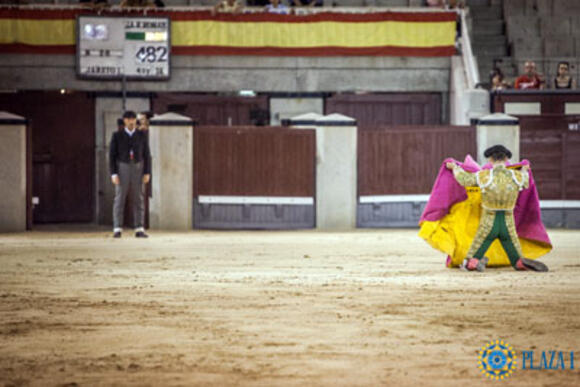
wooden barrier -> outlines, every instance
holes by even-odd
[[[315,134],[313,130],[294,130],[277,127],[197,127],[194,132],[194,227],[201,228],[309,228],[315,226]]]
[[[379,127],[359,127],[358,170],[358,190],[357,227],[416,227],[444,158],[451,157],[462,161],[467,154],[476,155],[476,131],[474,127],[450,126],[383,126]]]
[[[506,112],[519,118],[520,130],[520,148],[521,158],[530,160],[541,200],[554,199],[576,200],[580,199],[580,92],[574,91],[512,91],[492,94],[495,112]]]
[[[423,126],[387,126],[383,127],[359,127],[358,170],[358,196],[378,195],[429,194],[442,162],[447,157],[452,157],[462,161],[467,153],[475,157],[476,151],[476,132],[474,127],[468,126],[439,126],[435,127]]]

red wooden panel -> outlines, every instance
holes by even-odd
[[[571,124],[578,124],[580,121],[580,115],[543,115],[539,116],[519,116],[519,122],[522,130],[553,130],[568,131]]]
[[[315,134],[313,130],[299,130],[274,127],[261,128],[253,127],[195,127],[194,132],[194,195],[275,196],[298,196],[315,197]]]
[[[538,187],[538,191],[541,199],[567,199],[576,200],[580,199],[580,133],[566,130],[530,129],[521,130],[521,158],[525,158],[531,161],[535,179]],[[548,125],[549,117],[545,123]]]
[[[200,125],[265,125],[269,123],[268,118],[269,105],[267,96],[247,97],[221,96],[206,94],[170,93],[159,93],[153,100],[153,110],[157,115],[171,111],[190,117]],[[266,118],[260,118],[259,113]]]
[[[441,95],[437,93],[387,93],[385,94],[338,94],[326,99],[325,104],[325,114],[338,113],[355,118],[360,126],[377,125],[441,125]]]
[[[402,194],[426,194],[430,192],[442,162],[448,156],[462,161],[467,154],[476,155],[476,133],[473,127],[446,126],[442,127],[407,126],[397,126],[395,127],[364,127],[359,129],[358,144],[358,192],[360,196],[371,195]]]
[[[565,172],[565,198],[568,199],[580,200],[580,132],[567,132],[564,137],[564,145],[565,153],[564,151],[563,169]]]
[[[520,123],[520,156],[530,160],[541,199],[567,199],[576,200],[580,199],[580,133],[574,130],[580,122],[580,115],[564,115],[566,102],[580,102],[580,93],[560,92],[529,92],[523,93],[500,93],[494,95],[494,111],[504,111],[504,103],[509,102],[540,102],[542,106],[542,116],[518,116]]]
[[[535,129],[521,130],[520,141],[520,158],[530,160],[534,177],[538,190],[541,199],[559,199],[563,197],[562,182],[563,171],[562,168],[562,131],[554,130]]]

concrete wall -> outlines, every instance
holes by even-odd
[[[117,121],[122,115],[122,98],[97,97],[95,103],[95,144],[96,148],[95,153],[95,179],[96,195],[95,218],[98,224],[103,224],[112,225],[112,208],[114,196],[114,189],[110,179],[108,159],[109,147],[109,143],[113,134],[117,129]],[[148,98],[128,98],[126,108],[137,112],[150,110],[150,102]]]
[[[389,92],[398,91],[449,92],[450,58],[352,57],[263,57],[238,56],[172,56],[172,78],[167,82],[127,82],[128,91],[173,91],[228,92],[248,89],[260,92],[300,92],[355,91],[359,90]],[[77,90],[100,91],[121,91],[121,81],[89,81],[76,79],[74,55],[0,55],[0,89],[40,90],[68,88]]]
[[[0,232],[17,232],[26,230],[26,128],[24,124],[4,124],[0,121],[0,185],[2,188],[2,200],[0,200]]]

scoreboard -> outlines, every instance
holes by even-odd
[[[77,76],[84,79],[120,79],[124,77],[128,79],[155,80],[167,80],[170,76],[170,19],[161,17],[120,17],[98,16],[77,16]]]

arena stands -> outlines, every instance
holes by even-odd
[[[76,1],[54,0],[24,6],[0,7],[2,25],[0,70],[0,109],[46,124],[32,133],[51,143],[45,147],[55,150],[70,111],[87,111],[75,126],[86,129],[78,144],[70,142],[70,148],[57,155],[71,161],[78,157],[88,160],[81,174],[95,185],[83,184],[91,192],[81,192],[67,203],[79,203],[78,208],[65,211],[49,209],[49,193],[71,185],[57,181],[53,176],[75,176],[57,168],[68,167],[52,152],[33,148],[37,187],[43,187],[41,206],[35,209],[38,222],[91,220],[108,225],[113,192],[105,167],[107,140],[117,127],[117,119],[126,106],[139,111],[150,110],[157,114],[174,113],[185,115],[202,126],[275,126],[287,119],[307,113],[326,114],[340,113],[356,119],[361,127],[382,128],[413,125],[432,128],[474,124],[489,113],[489,94],[476,86],[491,68],[495,59],[503,59],[509,79],[519,73],[515,65],[532,55],[510,55],[511,29],[506,30],[502,16],[516,12],[505,11],[498,0],[468,1],[474,24],[461,12],[460,39],[457,34],[457,12],[423,6],[422,0],[378,0],[364,7],[347,6],[363,3],[334,1],[337,7],[306,8],[299,24],[289,16],[257,14],[261,7],[246,8],[248,15],[212,15],[209,11],[216,2],[207,0],[166,1],[164,10],[123,10],[115,0],[100,16],[163,16],[172,19],[170,74],[167,78],[143,81],[135,78],[91,79],[86,74],[123,73],[109,63],[81,67],[79,57],[109,57],[114,50],[78,49],[83,43],[75,38],[76,17],[87,12]],[[524,30],[542,44],[538,62],[539,71],[544,72],[544,35],[561,36],[567,29],[577,28],[571,16],[562,16],[568,24],[552,26],[561,9],[552,1],[549,7],[525,9],[518,17],[534,16],[539,28]],[[577,100],[571,105],[561,104],[560,132],[577,123]],[[64,109],[57,120],[51,120],[45,99]],[[470,36],[474,36],[482,68],[480,76],[471,51]],[[398,194],[427,193],[425,187],[410,186]],[[504,112],[516,116],[513,107],[529,101],[509,101]],[[80,218],[61,220],[61,213],[77,214]],[[530,101],[538,116],[543,112],[535,101]],[[569,192],[563,190],[553,195],[554,200]],[[576,79],[577,64],[574,59],[571,70]],[[541,9],[552,19],[537,17]],[[88,207],[83,208],[87,195],[92,197]],[[390,194],[394,192],[380,189],[375,194]],[[423,129],[419,128],[417,138],[424,139]],[[77,149],[89,149],[81,155],[76,154]],[[132,53],[139,60],[140,48]],[[124,35],[134,40],[135,34]]]
[[[469,12],[473,22],[471,32],[474,52],[477,57],[482,82],[487,82],[487,75],[493,67],[494,60],[497,58],[503,58],[508,54],[504,23],[502,16],[502,9],[500,4],[489,5],[489,1],[475,2],[468,2]]]
[[[539,72],[544,74],[548,81],[556,75],[558,62],[564,60],[571,63],[571,76],[578,78],[580,47],[580,2],[573,0],[504,0],[501,4],[497,2],[491,4],[470,7],[473,20],[475,43],[475,52],[479,59],[480,71],[482,75],[488,74],[494,65],[500,67],[508,81],[512,81],[517,75],[523,73],[525,60],[534,60]],[[505,20],[505,35],[503,30]]]

